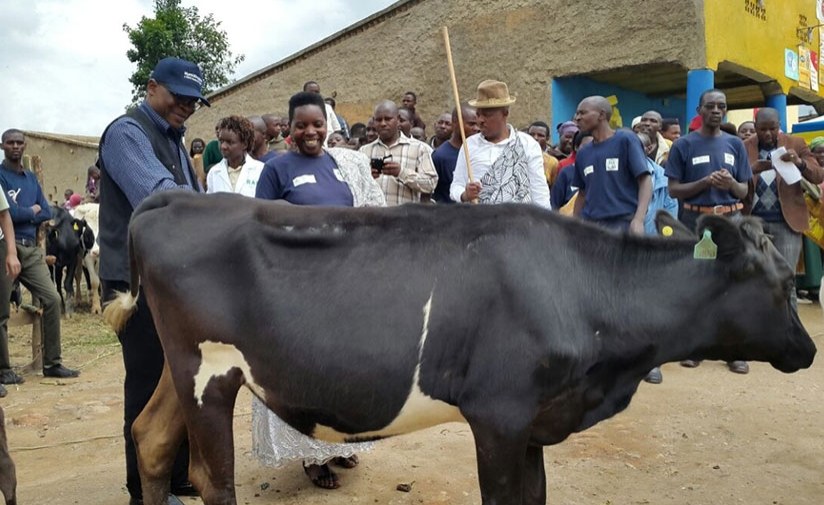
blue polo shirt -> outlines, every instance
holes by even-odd
[[[625,129],[618,129],[611,138],[598,142],[593,142],[583,148],[577,153],[571,185],[585,191],[585,199],[582,215],[584,219],[596,221],[620,219],[631,219],[637,210],[638,202],[638,177],[651,173],[647,163],[647,159],[640,141],[632,131]]]
[[[681,183],[695,182],[722,168],[726,168],[737,182],[748,182],[753,176],[745,147],[738,137],[722,132],[719,136],[707,137],[696,131],[680,138],[672,145],[665,169],[665,175],[669,178]],[[711,187],[710,188],[690,198],[684,200],[687,204],[704,206],[727,205],[738,203],[738,199],[728,191]]]
[[[438,181],[432,196],[436,202],[450,204],[455,203],[450,196],[450,189],[459,154],[461,148],[455,148],[448,140],[437,148],[432,155],[432,161],[438,175]]]
[[[334,160],[328,153],[324,152],[319,156],[306,156],[292,151],[266,161],[256,189],[256,198],[275,200],[281,199],[297,205],[334,206],[353,207],[353,196],[349,187],[343,180]]]

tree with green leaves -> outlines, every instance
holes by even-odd
[[[176,57],[188,60],[198,64],[202,71],[204,79],[203,91],[204,95],[229,83],[235,68],[244,58],[243,54],[236,56],[231,53],[226,32],[220,29],[221,22],[215,20],[212,14],[201,17],[197,7],[181,7],[181,0],[155,0],[155,18],[142,17],[136,27],[132,28],[127,23],[122,26],[134,48],[126,52],[129,61],[137,64],[137,68],[129,80],[133,86],[132,106],[138,104],[145,95],[145,86],[153,69],[159,60],[166,57]]]

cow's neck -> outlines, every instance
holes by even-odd
[[[638,348],[649,346],[650,359],[657,363],[676,361],[690,358],[689,354],[704,341],[708,347],[712,338],[709,322],[717,309],[715,302],[725,291],[727,281],[720,277],[724,269],[712,260],[696,260],[692,257],[693,243],[663,244],[627,238],[620,247],[601,255],[590,265],[603,273],[596,278],[604,279],[607,285],[591,285],[588,290],[594,302],[591,306],[592,318],[599,338],[608,339],[603,343],[609,347],[614,339],[620,339]]]

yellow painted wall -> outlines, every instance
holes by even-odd
[[[704,0],[707,56],[707,67],[716,71],[720,62],[729,61],[756,71],[777,81],[786,95],[792,87],[798,86],[798,82],[787,78],[784,71],[785,48],[797,50],[802,42],[796,32],[805,20],[808,27],[820,24],[815,13],[816,0],[762,0],[763,10],[758,9],[759,0]],[[819,29],[814,29],[810,42],[806,44],[812,51],[819,52]],[[820,86],[818,94],[824,98],[824,86]]]

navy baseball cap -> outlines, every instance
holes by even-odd
[[[201,92],[203,83],[202,73],[198,65],[189,61],[173,57],[168,57],[159,61],[152,72],[150,78],[165,86],[168,90],[174,94],[186,97],[198,98],[205,106],[210,106],[209,102],[203,97]]]

